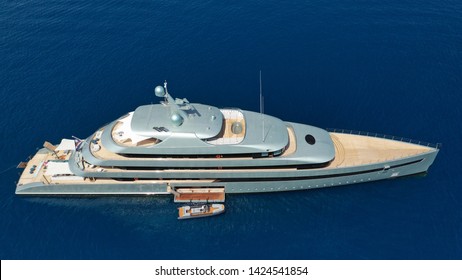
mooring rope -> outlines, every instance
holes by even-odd
[[[2,174],[16,167],[16,165],[13,165],[9,167],[2,171],[0,171],[0,174]]]

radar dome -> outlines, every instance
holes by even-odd
[[[172,123],[176,126],[181,126],[183,122],[183,117],[180,115],[176,113],[171,115],[171,119]]]
[[[243,129],[243,127],[241,123],[236,121],[237,122],[233,122],[231,126],[231,130],[233,134],[238,134],[242,133]]]
[[[158,97],[163,97],[165,96],[165,92],[164,87],[160,86],[156,86],[154,92],[155,90],[155,95]]]

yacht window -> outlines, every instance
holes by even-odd
[[[315,136],[310,135],[312,134],[308,134],[305,136],[305,140],[308,144],[313,145],[314,145],[316,141],[314,137]]]

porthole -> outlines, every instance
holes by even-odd
[[[308,134],[305,136],[305,140],[308,144],[313,145],[314,145],[316,141],[314,137],[315,136],[310,135],[312,134]]]

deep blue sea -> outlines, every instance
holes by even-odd
[[[457,0],[385,1],[340,0],[300,1],[263,0],[249,1],[62,0],[0,1],[0,176],[0,259],[462,259],[462,124],[462,2]],[[141,105],[158,102],[152,90],[166,79],[172,96],[188,98],[192,102],[259,111],[259,69],[262,73],[265,112],[284,120],[310,124],[324,128],[342,128],[389,134],[444,144],[427,176],[408,178],[299,192],[226,196],[227,213],[213,218],[178,221],[176,206],[170,197],[17,197],[14,193],[19,170],[12,167],[32,154],[47,140],[54,143],[74,135],[83,139],[106,123]]]

